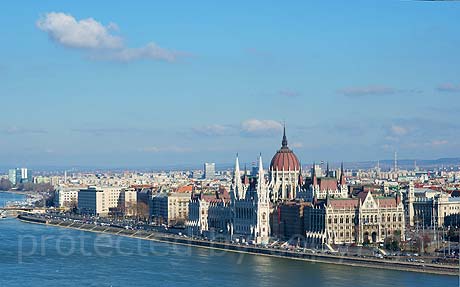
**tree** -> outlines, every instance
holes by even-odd
[[[144,220],[150,217],[150,212],[148,204],[147,204],[144,202],[140,201],[136,206],[137,206],[137,213],[138,217],[144,219]]]
[[[2,178],[0,181],[0,190],[7,191],[11,189],[12,187],[12,183],[7,179]]]

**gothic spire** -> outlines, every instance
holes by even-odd
[[[262,159],[261,152],[259,156],[258,171],[258,187],[261,188],[264,183],[264,173]]]
[[[234,177],[235,183],[237,179],[240,180],[240,170],[239,163],[238,154],[237,152],[236,156],[234,172]]]
[[[341,185],[345,185],[346,183],[345,175],[344,173],[343,160],[341,163],[341,170],[340,179],[340,183]]]
[[[299,187],[302,187],[303,183],[302,172],[302,165],[300,161],[299,175],[298,179],[298,183]]]
[[[282,143],[282,147],[287,147],[288,145],[286,134],[285,125],[284,123],[283,128],[283,136]]]
[[[317,184],[316,167],[316,165],[314,161],[312,169],[312,182],[313,186],[316,186]]]
[[[237,152],[235,163],[234,173],[233,180],[233,187],[232,189],[233,193],[236,198],[240,198],[242,195],[243,189],[242,191],[242,186],[240,170],[239,163],[238,154]]]
[[[262,177],[264,176],[263,166],[261,153],[260,152],[259,159],[258,172],[259,176],[263,176]]]

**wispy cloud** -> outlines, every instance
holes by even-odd
[[[237,133],[237,130],[233,126],[217,124],[212,124],[210,125],[209,125],[198,127],[193,128],[194,133],[201,135],[208,136],[224,136],[233,135]]]
[[[430,142],[430,146],[436,147],[445,145],[449,144],[449,141],[447,140],[434,140]]]
[[[279,95],[286,97],[292,98],[295,97],[299,97],[301,95],[300,92],[293,90],[292,90],[286,89],[288,90],[283,90],[279,91]]]
[[[293,142],[291,145],[291,147],[296,148],[303,148],[304,146],[304,144],[300,142]]]
[[[172,62],[187,54],[175,51],[164,48],[153,42],[148,43],[144,46],[137,48],[131,48],[126,46],[122,37],[115,34],[119,29],[115,23],[110,23],[106,26],[92,18],[78,20],[71,15],[59,12],[50,12],[41,17],[36,23],[37,28],[47,33],[50,39],[56,43],[66,47],[89,51],[91,59],[109,60],[126,62],[147,59]]]
[[[460,92],[460,84],[454,85],[456,84],[449,83],[446,83],[438,85],[436,89],[441,92],[452,92],[450,93]]]
[[[390,87],[384,86],[380,86],[371,86],[349,87],[338,90],[337,92],[345,96],[352,97],[375,96],[393,95],[399,93],[419,93],[422,91],[415,89],[398,89]]]
[[[270,53],[266,51],[260,49],[254,48],[248,48],[244,50],[244,51],[248,54],[255,57],[259,57],[263,59],[267,59],[272,57],[273,55]]]
[[[45,130],[41,129],[23,128],[15,126],[11,126],[13,127],[1,128],[0,129],[0,134],[15,135],[34,134],[45,134],[48,132]]]
[[[250,120],[243,121],[241,125],[241,131],[243,135],[248,136],[270,136],[275,135],[282,130],[282,126],[280,122],[273,120],[248,119]]]
[[[126,134],[142,132],[142,130],[135,128],[120,128],[122,127],[116,128],[118,127],[112,128],[101,127],[97,127],[95,128],[77,128],[71,129],[71,131],[80,133],[84,133],[96,136],[100,136],[118,134]]]
[[[270,136],[279,134],[282,129],[282,126],[280,122],[274,120],[264,119],[248,119],[243,121],[239,125],[221,124],[211,124],[203,126],[197,127],[192,128],[193,134],[201,136],[218,137],[227,136],[260,137]]]
[[[406,127],[399,125],[395,125],[395,124],[390,127],[391,133],[395,135],[400,136],[406,135],[409,131],[410,130]]]
[[[192,149],[184,147],[172,146],[165,146],[161,147],[155,146],[149,146],[151,147],[147,147],[140,149],[141,152],[154,153],[183,153],[190,152],[193,150]]]

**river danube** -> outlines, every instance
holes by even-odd
[[[457,277],[373,269],[322,264],[217,251],[177,245],[172,245],[111,235],[101,234],[27,223],[23,223],[15,219],[2,219],[0,223],[0,286],[320,286],[412,286],[416,287],[433,286],[459,286]],[[0,192],[0,207],[5,201],[20,200],[22,196]]]

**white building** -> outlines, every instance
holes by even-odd
[[[190,193],[170,192],[162,192],[164,193],[155,194],[152,199],[152,217],[154,221],[158,224],[166,224],[169,226],[179,225],[183,225],[189,216],[189,211]]]
[[[136,213],[135,203],[137,202],[137,195],[135,190],[121,187],[103,187],[89,186],[88,188],[79,190],[78,195],[78,209],[81,214],[85,214],[102,216],[106,216],[110,213],[115,214],[119,214],[132,215]]]
[[[71,208],[78,207],[78,195],[80,188],[74,187],[60,187],[56,189],[54,200],[54,203],[56,207],[60,207]]]

